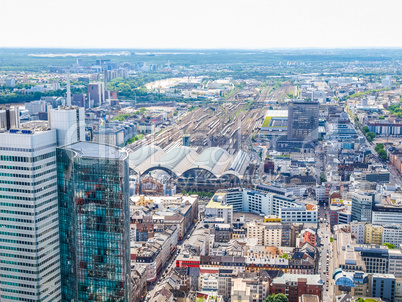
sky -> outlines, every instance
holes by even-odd
[[[164,48],[211,49],[222,48],[259,49],[282,48],[333,48],[402,47],[401,31],[402,27],[402,1],[398,0],[246,0],[64,0],[0,0],[0,47],[43,47],[66,48]]]

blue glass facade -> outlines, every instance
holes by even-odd
[[[129,209],[128,200],[129,187],[128,182],[128,158],[126,153],[115,147],[80,142],[57,149],[57,166],[59,201],[62,296],[62,301],[130,301]],[[97,147],[104,150],[94,152],[86,152],[85,148],[93,149]]]

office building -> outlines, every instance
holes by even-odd
[[[130,262],[129,213],[128,194],[129,190],[128,175],[128,153],[120,148],[88,142],[78,142],[57,149],[58,192],[59,196],[61,279],[62,301],[131,301],[131,277]]]
[[[60,285],[60,272],[57,188],[56,173],[56,130],[50,130],[41,122],[24,123],[21,129],[12,129],[0,134],[0,207],[2,232],[0,232],[0,289],[1,301],[60,301],[61,296]]]
[[[308,204],[303,204],[303,205],[291,207],[280,208],[279,211],[279,217],[281,218],[281,222],[286,223],[317,223],[318,221],[318,210],[316,205]]]
[[[214,195],[213,197],[206,206],[205,209],[205,215],[206,217],[215,218],[219,218],[223,220],[223,223],[232,223],[233,215],[233,206],[222,203],[222,199],[218,195]]]
[[[80,141],[85,141],[85,109],[77,107],[62,107],[60,106],[56,109],[51,109],[49,116],[49,125],[51,129],[55,129],[57,133],[57,145],[62,146],[66,145]]]
[[[375,224],[385,225],[394,224],[402,224],[402,208],[401,206],[397,206],[385,204],[376,204],[373,206],[372,213],[372,223]]]
[[[20,126],[20,116],[19,107],[10,108],[8,107],[3,107],[5,108],[0,108],[0,131],[6,131],[11,129],[12,128],[19,128]]]
[[[289,103],[288,110],[288,124],[287,128],[288,132],[288,140],[314,141],[318,140],[318,133],[319,111],[319,102],[307,102],[296,100]]]
[[[359,192],[351,193],[352,201],[352,218],[351,216],[352,221],[365,222],[371,222],[372,214],[372,207],[373,197],[371,194],[363,192]]]
[[[400,224],[395,224],[391,225],[385,226],[383,228],[382,240],[382,243],[388,243],[393,244],[397,247],[399,247],[402,243],[402,229]]]
[[[105,94],[104,83],[100,82],[95,82],[97,83],[89,83],[87,86],[87,94],[89,102],[90,103],[94,102],[92,103],[95,107],[103,105],[105,102]]]
[[[394,302],[395,294],[395,284],[396,280],[394,275],[390,274],[375,274],[372,276],[371,285],[371,297],[375,297],[380,298],[384,301]]]

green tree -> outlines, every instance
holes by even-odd
[[[278,293],[280,294],[272,294],[266,297],[265,302],[289,302],[289,301],[288,297],[284,294],[282,293]]]
[[[387,243],[383,243],[383,245],[388,247],[388,249],[394,249],[395,247],[395,245],[393,244]]]
[[[184,189],[182,192],[182,195],[186,195],[187,193],[186,189],[185,191]]]
[[[384,149],[384,145],[381,143],[377,143],[375,147],[375,151],[378,152],[380,151],[378,150]]]
[[[378,152],[379,155],[382,160],[385,161],[387,159],[387,155],[385,150],[384,149],[380,149]]]
[[[366,135],[366,137],[369,142],[372,142],[373,140],[376,136],[377,135],[373,132],[368,132]]]
[[[369,128],[366,126],[364,126],[363,129],[363,133],[365,134],[369,132]]]

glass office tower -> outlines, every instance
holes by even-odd
[[[117,147],[88,142],[80,142],[57,148],[57,165],[59,204],[60,230],[61,284],[63,301],[130,301],[130,250],[129,235],[128,172],[128,155],[126,151]]]

